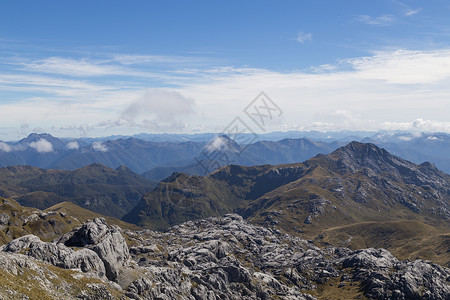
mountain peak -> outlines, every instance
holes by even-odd
[[[35,141],[41,139],[51,140],[56,139],[56,138],[51,135],[47,133],[31,133],[24,139],[21,141],[29,141],[27,142]]]
[[[205,146],[205,149],[209,152],[219,151],[220,152],[239,152],[239,146],[236,142],[226,135],[218,135]]]
[[[66,147],[66,143],[55,137],[47,133],[31,133],[25,138],[17,142],[16,145],[18,145],[28,147],[31,143],[38,142],[41,140],[45,140],[47,142],[51,144],[52,150],[55,149],[63,149]],[[43,151],[46,152],[52,152],[50,151]]]
[[[79,169],[88,170],[95,170],[108,171],[112,171],[112,169],[100,163],[94,163],[87,165]]]
[[[385,159],[387,157],[392,155],[384,149],[379,147],[374,144],[370,143],[363,143],[354,141],[336,150],[329,155],[332,156],[338,156],[347,155],[351,157],[358,158],[381,158]]]
[[[118,167],[114,170],[124,173],[131,173],[135,174],[134,173],[131,169],[124,165],[122,165]]]

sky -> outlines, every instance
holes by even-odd
[[[377,1],[116,1],[0,1],[0,140],[18,140],[32,132],[47,133],[61,137],[90,137],[142,133],[186,133],[225,132],[239,123],[240,129],[258,133],[283,130],[313,130],[326,131],[349,130],[402,130],[424,132],[450,132],[450,2],[441,0],[419,1],[381,0]]]

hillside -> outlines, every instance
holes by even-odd
[[[47,170],[29,166],[17,166],[0,168],[0,196],[14,198],[22,205],[45,209],[60,202],[69,201],[92,211],[119,218],[136,205],[142,195],[151,190],[154,185],[153,182],[138,175],[125,167],[120,167],[114,170],[103,165],[96,163],[72,171],[58,170],[51,169]]]
[[[448,242],[450,210],[449,206],[450,188],[450,176],[438,170],[434,165],[427,163],[419,165],[403,160],[372,144],[353,142],[327,155],[319,155],[302,163],[272,166],[245,167],[232,165],[224,167],[204,177],[174,174],[159,184],[153,191],[145,195],[140,202],[131,212],[124,216],[123,220],[150,228],[161,230],[184,221],[211,216],[216,216],[235,211],[255,223],[277,228],[290,233],[314,239],[319,243],[341,244],[353,239],[352,248],[374,245],[380,245],[396,250],[405,257],[415,254],[417,249],[405,249],[407,241],[416,238],[419,243],[425,243],[429,234],[436,234],[432,244],[442,249]],[[398,225],[401,231],[394,238],[399,242],[394,244],[384,243],[386,234]],[[438,250],[427,256],[448,265],[448,253]],[[340,238],[329,238],[329,234],[338,226],[342,226]],[[364,230],[352,230],[350,225],[358,226],[364,222],[373,222]],[[411,226],[421,226],[425,229],[415,233],[410,231]],[[392,222],[408,220],[417,223],[397,223]],[[370,242],[365,237],[374,237]],[[375,233],[381,230],[382,234]]]
[[[24,207],[15,201],[11,199],[0,198],[0,245],[8,242],[12,240],[28,234],[33,234],[45,241],[50,241],[70,231],[77,226],[82,225],[80,221],[72,216],[68,215],[63,212],[58,212],[50,210],[46,211],[41,211],[37,209],[28,207]]]
[[[50,207],[44,210],[47,212],[55,211],[61,214],[70,216],[78,220],[83,223],[96,218],[104,218],[108,224],[116,225],[125,230],[140,230],[141,228],[133,224],[128,223],[113,217],[107,216],[85,209],[70,202],[61,202]]]

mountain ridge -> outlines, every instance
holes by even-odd
[[[44,209],[63,201],[71,201],[78,205],[91,210],[119,218],[137,204],[141,196],[152,189],[155,183],[138,175],[125,167],[114,169],[95,163],[73,171],[50,169],[44,169],[28,166],[17,166],[0,168],[0,196],[14,198],[23,205]]]
[[[320,154],[302,163],[278,165],[265,165],[253,167],[230,165],[221,168],[203,177],[175,173],[159,183],[153,191],[145,195],[134,209],[124,216],[123,220],[153,229],[163,230],[169,226],[193,219],[222,215],[227,212],[237,212],[253,222],[266,226],[273,226],[291,233],[314,238],[322,234],[325,229],[335,226],[356,224],[363,221],[376,222],[390,222],[404,220],[413,220],[435,227],[437,231],[444,234],[450,230],[450,209],[449,205],[450,187],[450,175],[443,173],[429,163],[418,165],[404,160],[373,144],[353,142],[327,155]],[[410,226],[403,222],[401,226]]]

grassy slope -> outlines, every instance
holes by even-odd
[[[377,222],[365,222],[335,227],[328,228],[323,231],[321,237],[314,240],[320,245],[324,245],[328,244],[345,246],[354,249],[368,248],[368,247],[389,249],[394,255],[400,259],[425,259],[450,267],[450,233],[444,228],[440,228],[426,224],[422,222],[413,220],[407,220],[403,221]]]
[[[62,202],[57,204],[46,209],[46,211],[53,211],[62,212],[67,214],[77,219],[82,222],[86,222],[86,220],[91,219],[102,217],[106,219],[107,223],[111,225],[116,225],[124,229],[134,230],[138,230],[143,229],[139,227],[139,226],[122,221],[113,217],[105,216],[101,214],[97,213],[91,211],[78,206],[70,202]]]
[[[29,234],[33,234],[41,238],[41,240],[50,241],[59,236],[70,231],[81,224],[78,220],[68,215],[65,216],[58,213],[45,216],[39,217],[41,211],[34,208],[24,207],[19,204],[15,201],[11,199],[0,198],[0,213],[7,215],[9,220],[6,224],[0,225],[0,243],[3,244],[8,242],[16,238]],[[35,219],[25,222],[25,220],[34,214],[37,215]]]

